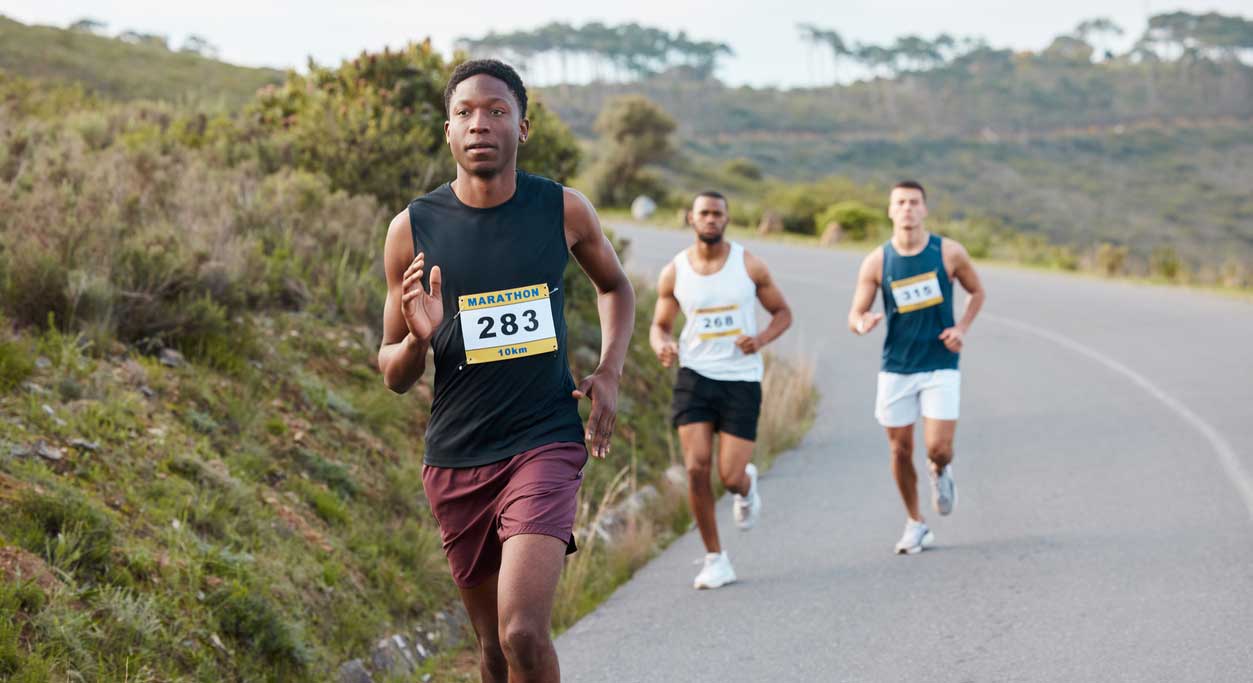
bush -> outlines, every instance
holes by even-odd
[[[34,363],[25,349],[15,342],[7,340],[0,340],[0,393],[6,393],[17,387],[29,377],[34,372]]]
[[[1107,243],[1102,243],[1097,248],[1095,257],[1098,269],[1101,273],[1111,277],[1125,273],[1128,250],[1127,246],[1117,246]]]
[[[840,225],[846,239],[861,241],[878,239],[887,223],[886,215],[856,200],[847,200],[831,205],[816,216],[816,228],[821,232],[828,224],[835,223]]]

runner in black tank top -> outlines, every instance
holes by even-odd
[[[894,550],[900,554],[915,554],[934,542],[934,534],[926,524],[918,508],[917,477],[912,461],[914,424],[921,416],[930,466],[933,508],[941,515],[950,514],[957,500],[951,465],[960,394],[959,356],[965,335],[983,303],[985,293],[966,250],[956,241],[930,234],[923,225],[927,212],[925,189],[915,181],[904,181],[894,186],[889,199],[889,215],[893,223],[893,237],[863,259],[849,315],[849,329],[860,336],[871,331],[886,315],[870,312],[878,292],[882,290],[888,323],[879,375],[875,415],[885,429],[892,450],[892,470],[907,513],[906,527]],[[970,295],[963,317],[954,323],[952,283],[955,279]]]
[[[444,93],[449,119],[444,128],[457,168],[457,179],[412,202],[390,225],[384,255],[389,290],[378,362],[388,388],[404,393],[423,375],[428,349],[435,354],[434,402],[426,436],[423,488],[440,528],[449,564],[478,637],[483,681],[558,681],[558,663],[549,635],[553,600],[565,553],[574,551],[572,529],[581,474],[588,455],[606,457],[614,425],[618,387],[634,319],[634,293],[589,203],[581,195],[550,180],[516,171],[517,148],[528,134],[526,89],[512,68],[494,60],[473,60],[457,67]],[[561,278],[571,253],[597,288],[603,340],[601,361],[596,371],[576,386],[568,369]],[[579,421],[577,399],[587,397],[593,402],[586,429]]]

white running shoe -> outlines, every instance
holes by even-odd
[[[749,492],[745,495],[733,494],[733,517],[740,530],[745,531],[753,528],[759,519],[761,508],[761,498],[759,494],[757,482],[758,478],[758,472],[755,464],[749,463],[745,470],[750,480]]]
[[[735,581],[736,577],[726,552],[725,551],[718,553],[706,553],[703,568],[695,578],[693,586],[697,589],[714,589]]]
[[[952,465],[948,464],[938,474],[933,471],[931,473],[932,505],[936,512],[941,515],[947,515],[951,513],[956,504],[957,498],[957,493],[952,471]]]
[[[903,535],[896,545],[894,550],[898,554],[916,554],[934,543],[935,538],[933,533],[924,522],[907,519]]]

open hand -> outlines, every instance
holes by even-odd
[[[441,267],[435,266],[430,273],[430,293],[426,292],[422,280],[425,270],[425,252],[419,252],[404,273],[402,284],[402,313],[410,332],[419,340],[425,342],[429,341],[443,320],[442,283]]]

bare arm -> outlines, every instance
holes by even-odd
[[[431,293],[427,294],[422,284],[425,267],[425,254],[419,253],[411,258],[414,248],[407,210],[397,215],[390,224],[384,250],[384,261],[388,290],[384,308],[383,336],[378,356],[378,362],[386,387],[399,394],[409,390],[423,374],[430,339],[442,318],[442,303],[440,299],[441,274],[438,265],[431,272]]]
[[[672,367],[678,356],[678,348],[673,337],[673,325],[681,306],[674,295],[675,277],[675,268],[672,262],[664,267],[660,275],[657,290],[658,297],[650,330],[650,345],[664,367]]]
[[[602,230],[596,213],[589,201],[577,191],[567,188],[564,192],[564,218],[566,239],[572,255],[597,289],[597,301],[602,334],[600,363],[594,373],[583,380],[574,394],[578,398],[591,397],[592,408],[587,427],[587,439],[593,455],[603,458],[607,455],[616,418],[617,393],[634,323],[635,294],[610,242]]]
[[[848,317],[849,329],[854,333],[860,335],[866,334],[882,320],[883,313],[871,313],[879,286],[883,264],[883,249],[879,247],[864,258],[859,270],[855,289]]]
[[[767,327],[755,337],[742,336],[736,340],[737,346],[745,353],[755,353],[780,336],[789,328],[792,322],[792,314],[780,288],[776,284],[764,262],[750,253],[745,252],[745,263],[747,271],[756,286],[758,300],[772,317]]]
[[[940,337],[950,351],[959,352],[964,342],[964,337],[980,310],[986,298],[986,294],[979,277],[973,266],[973,262],[965,248],[956,241],[945,239],[942,245],[943,255],[947,265],[951,265],[951,277],[956,280],[969,295],[966,307],[961,320],[956,323],[954,327],[944,330]]]

